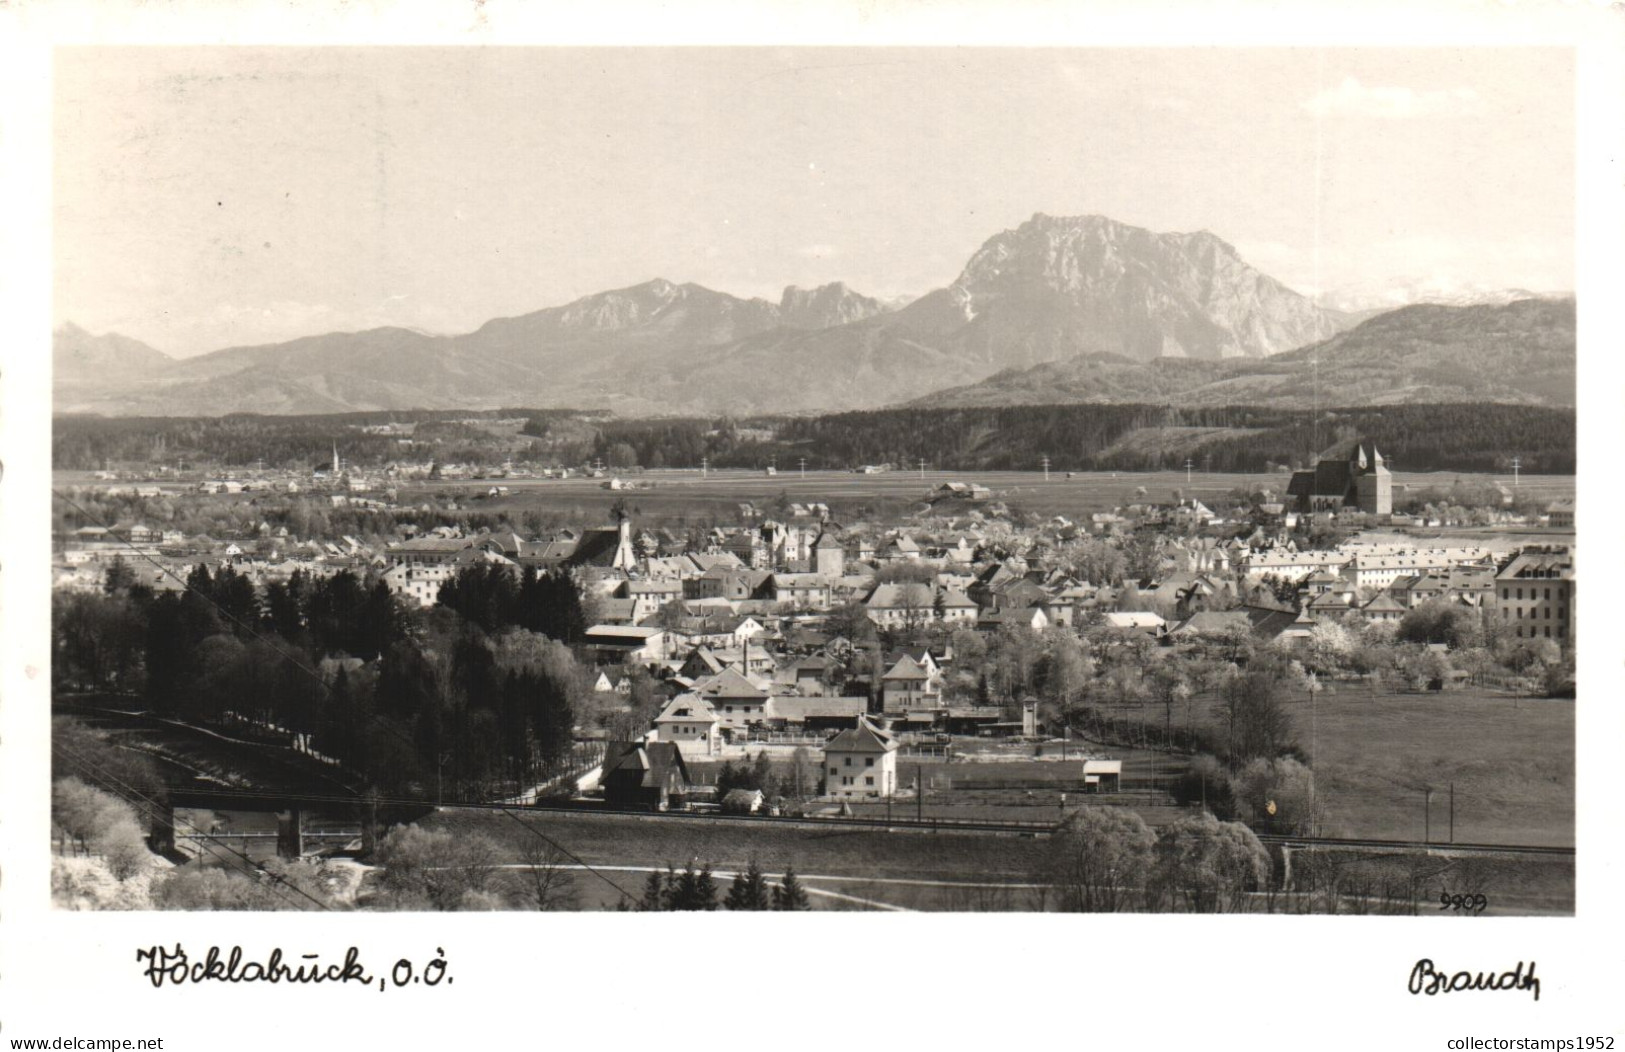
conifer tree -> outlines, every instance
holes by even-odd
[[[646,880],[642,897],[638,904],[638,909],[644,911],[661,911],[666,908],[667,890],[667,875],[657,871],[652,871]]]
[[[758,862],[753,858],[745,872],[736,874],[724,903],[727,910],[746,911],[766,911],[773,907],[765,877]]]
[[[781,883],[772,890],[772,908],[777,911],[801,911],[810,910],[810,901],[805,889],[797,877],[792,867],[788,867]]]

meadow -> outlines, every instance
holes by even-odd
[[[472,497],[500,484],[511,490],[506,496],[472,500],[470,506],[491,513],[505,512],[516,520],[529,510],[603,518],[618,500],[643,517],[739,520],[739,504],[749,503],[770,517],[777,501],[827,503],[837,516],[872,518],[913,511],[946,481],[980,484],[992,490],[990,503],[1003,502],[1013,509],[1045,517],[1061,514],[1071,517],[1106,511],[1142,499],[1169,501],[1175,491],[1208,503],[1220,501],[1233,490],[1268,488],[1283,495],[1290,477],[1285,474],[1238,474],[1190,472],[1050,472],[994,472],[892,471],[869,475],[847,472],[800,472],[793,467],[770,476],[763,471],[648,471],[623,476],[643,488],[616,490],[605,488],[606,478],[427,481],[405,485],[400,492],[401,503],[413,503],[432,495],[461,491]],[[1395,502],[1402,500],[1402,488],[1448,487],[1459,478],[1489,479],[1512,487],[1512,478],[1451,472],[1395,473]],[[1519,481],[1517,493],[1543,501],[1574,497],[1575,476],[1524,476]],[[979,505],[954,500],[938,506],[948,514],[963,514]]]
[[[1454,836],[1457,842],[1541,846],[1575,846],[1575,700],[1539,699],[1474,689],[1421,693],[1372,689],[1363,684],[1322,682],[1323,688],[1312,701],[1304,691],[1295,693],[1285,702],[1295,741],[1314,764],[1318,798],[1324,810],[1323,831],[1327,836],[1444,841],[1451,835],[1451,791],[1454,786]],[[1222,727],[1215,698],[1201,694],[1175,711],[1174,723]],[[1120,718],[1149,718],[1153,737],[1161,731],[1160,706],[1106,711]]]

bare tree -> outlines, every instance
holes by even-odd
[[[568,856],[558,847],[537,837],[528,837],[521,843],[518,853],[522,866],[513,882],[516,886],[516,898],[528,908],[539,911],[568,911],[578,908],[579,894],[574,871],[569,867]]]
[[[1291,720],[1285,709],[1287,684],[1285,672],[1278,668],[1255,662],[1246,672],[1231,676],[1220,689],[1220,711],[1226,723],[1228,760],[1234,766],[1256,757],[1272,758],[1281,754],[1292,742]]]

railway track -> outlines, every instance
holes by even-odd
[[[571,815],[613,816],[648,821],[722,822],[771,826],[804,826],[831,829],[887,829],[910,832],[964,832],[1032,836],[1048,835],[1055,830],[1055,822],[935,818],[741,815],[716,812],[669,811],[665,812],[584,805],[538,803],[527,805],[462,801],[438,805],[420,800],[382,798],[378,804],[406,805],[446,811],[464,810]],[[1259,834],[1261,843],[1297,849],[1359,850],[1398,853],[1431,853],[1573,857],[1576,848],[1544,845],[1462,843],[1366,838],[1311,837],[1275,834]],[[212,798],[227,796],[249,803],[257,801],[284,806],[294,803],[316,806],[362,806],[366,802],[355,797],[229,790],[202,794]],[[184,806],[185,792],[173,793],[177,806]]]

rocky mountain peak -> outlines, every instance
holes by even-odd
[[[1002,328],[1043,326],[1027,343],[1043,345],[1042,357],[1055,357],[1059,351],[1121,353],[1133,358],[1267,356],[1331,335],[1339,321],[1308,300],[1249,266],[1230,244],[1207,231],[1160,234],[1098,215],[1059,217],[1038,213],[1021,225],[993,236],[973,255],[953,286],[969,318],[988,319],[1004,314]],[[1033,321],[1022,322],[1013,316],[1018,311]]]
[[[886,312],[887,308],[879,301],[856,293],[842,282],[834,282],[809,290],[792,285],[785,288],[779,306],[780,324],[789,328],[815,330],[854,322]]]

